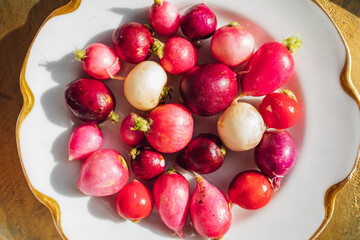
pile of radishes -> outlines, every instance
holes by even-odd
[[[293,139],[286,129],[291,127],[297,122],[300,110],[295,95],[289,90],[280,89],[294,73],[294,56],[301,44],[301,40],[293,36],[281,42],[266,42],[255,51],[255,40],[249,31],[234,21],[217,29],[217,20],[213,11],[204,3],[197,4],[188,9],[181,17],[176,7],[166,0],[156,0],[149,8],[149,25],[136,22],[126,22],[113,31],[113,48],[102,43],[91,44],[84,50],[76,50],[76,56],[88,77],[70,82],[66,87],[65,95],[66,103],[73,114],[86,124],[77,127],[71,134],[68,146],[69,160],[84,160],[79,175],[77,186],[83,193],[92,196],[106,196],[117,194],[116,207],[120,216],[136,223],[151,214],[154,204],[163,222],[181,238],[185,238],[182,231],[189,214],[193,228],[203,237],[220,240],[232,225],[232,203],[246,209],[257,209],[265,206],[279,187],[281,179],[289,172],[296,160],[296,147]],[[218,170],[225,160],[226,148],[231,151],[246,151],[255,148],[254,160],[259,168],[241,172],[230,179],[227,196],[199,174],[207,174]],[[124,142],[132,147],[128,163],[124,157],[113,149],[102,149],[103,135],[99,126],[108,119],[119,125],[119,132]],[[106,84],[105,79],[117,79],[124,82],[124,94],[128,102],[142,114],[131,113],[121,120],[115,112],[116,101],[111,89]],[[205,133],[193,137],[194,127],[193,114],[204,117],[218,115],[217,134]],[[211,38],[210,50],[217,62],[198,65],[198,48],[202,39]],[[181,97],[177,102],[165,103],[173,87],[166,85],[171,75],[183,75],[178,87]],[[175,169],[180,168],[190,171],[197,180],[197,184],[192,194],[187,179]],[[117,76],[124,63],[136,64],[127,76]],[[244,96],[261,97],[261,104],[257,108],[244,100]],[[164,154],[176,153],[176,165],[167,166]],[[152,31],[168,39],[164,43],[154,37]],[[145,186],[142,181],[154,180],[152,190]],[[136,177],[129,184],[129,165]],[[147,60],[152,53],[158,55],[158,61]],[[235,73],[234,68],[243,64],[243,71]],[[174,36],[180,28],[185,37]]]

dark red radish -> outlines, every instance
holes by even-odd
[[[70,161],[75,159],[82,160],[90,156],[94,152],[98,150],[102,147],[103,141],[103,135],[100,129],[95,125],[91,125],[86,124],[76,127],[71,134],[68,143],[68,147],[69,159]]]
[[[279,188],[281,179],[288,173],[295,163],[296,159],[296,146],[294,141],[291,135],[285,130],[278,130],[274,131],[269,131],[265,132],[262,139],[258,145],[255,149],[254,157],[257,165],[261,171],[271,179],[274,190]]]
[[[185,105],[194,113],[201,116],[212,116],[222,111],[229,106],[236,97],[238,93],[238,82],[236,73],[225,65],[220,63],[213,63],[209,64],[205,64],[193,67],[182,77],[180,84],[180,92]]]
[[[154,4],[149,8],[149,18],[151,25],[154,29],[155,31],[161,35],[166,37],[170,37],[174,36],[177,32],[179,28],[180,24],[180,16],[178,10],[174,5],[167,1],[163,0],[154,0]]]
[[[139,144],[143,142],[145,140],[145,136],[144,132],[138,130],[134,130],[136,121],[139,117],[140,116],[135,113],[131,113],[123,119],[123,120],[120,127],[120,133],[124,142],[130,146],[134,146]]]
[[[135,22],[128,22],[119,26],[113,33],[112,39],[114,48],[119,58],[127,62],[135,64],[143,61],[147,59],[151,55],[149,51],[150,51],[151,47],[154,42],[153,37],[151,33],[147,27],[143,24]]]
[[[273,92],[285,84],[293,74],[294,70],[294,60],[292,54],[296,54],[301,45],[301,40],[294,36],[284,40],[284,44],[277,42],[269,42],[262,45],[251,57],[245,66],[244,73],[242,76],[241,85],[242,91],[244,95],[257,96],[265,95]]]
[[[107,196],[112,195],[116,193],[125,186],[129,178],[129,174],[128,167],[124,158],[119,153],[114,150],[110,149],[100,149],[92,154],[86,159],[81,168],[78,180],[77,185],[80,191],[87,195],[94,196]]]
[[[212,10],[204,3],[193,5],[193,6],[187,10],[181,18],[180,22],[180,26],[183,34],[192,40],[196,40],[205,39],[211,37],[214,33],[216,29],[217,25],[217,20],[216,16]]]
[[[93,78],[101,80],[111,78],[119,72],[121,68],[121,64],[117,55],[114,50],[110,47],[104,44],[100,43],[93,43],[88,46],[83,50],[75,50],[76,59],[81,62],[82,69],[86,73]]]
[[[196,172],[202,174],[210,173],[215,171],[221,167],[224,161],[226,152],[225,147],[222,143],[220,139],[216,135],[208,133],[204,133],[191,140],[189,144],[178,154],[176,160],[177,164],[186,170]]]
[[[153,194],[155,205],[157,209],[162,220],[168,228],[172,229],[176,233],[178,237],[184,239],[185,237],[182,230],[186,222],[188,216],[190,197],[190,190],[189,185],[185,177],[178,173],[173,169],[171,169],[165,173],[161,174],[156,180],[153,186]]]
[[[192,44],[187,40],[183,38],[179,37],[174,37],[167,40],[163,43],[158,40],[155,40],[152,51],[159,56],[161,66],[168,72],[175,75],[179,75],[186,72],[197,64],[198,60],[198,56],[196,50]]]
[[[138,178],[145,180],[149,180],[154,178],[161,174],[165,169],[165,160],[163,155],[149,146],[143,146],[136,148],[131,149],[131,166],[133,171]]]
[[[295,124],[298,120],[300,113],[300,109],[298,103],[294,94],[289,90],[284,89],[280,92],[271,93],[265,96],[262,101],[259,107],[259,111],[263,118],[265,123],[268,128],[283,129],[289,128]]]
[[[232,222],[232,214],[230,205],[227,199],[223,193],[217,188],[211,184],[202,177],[196,173],[197,183],[195,188],[191,197],[190,204],[190,215],[191,221],[196,231],[201,235],[207,238],[214,239],[221,239],[226,234],[230,227]]]
[[[234,67],[244,63],[250,58],[254,51],[255,47],[255,41],[252,34],[245,28],[236,22],[232,22],[218,29],[217,29],[211,39],[211,49],[212,53],[216,60],[230,67]]]
[[[89,78],[81,78],[76,80],[75,80],[66,85],[65,93],[65,97],[66,103],[68,107],[74,115],[82,121],[91,124],[99,124],[109,119],[114,122],[119,122],[119,117],[114,111],[116,103],[115,97],[112,92],[102,81]]]
[[[272,197],[273,191],[271,184],[268,178],[263,174],[259,171],[255,170],[248,170],[239,173],[235,176],[230,184],[228,191],[229,199],[230,202],[236,204],[241,207],[245,209],[254,210],[261,208],[268,204]]]
[[[116,206],[118,214],[123,218],[131,221],[136,223],[150,215],[153,209],[154,203],[153,197],[151,191],[143,184],[135,179],[134,180],[122,188],[119,192],[116,199]]]
[[[194,124],[192,116],[188,109],[181,105],[177,103],[170,103],[168,104],[160,105],[155,108],[148,114],[147,119],[142,119],[141,121],[135,129],[140,130],[145,132],[146,139],[151,146],[158,151],[164,153],[173,153],[182,150],[190,141],[192,137],[194,126]]]

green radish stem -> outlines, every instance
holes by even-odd
[[[76,48],[75,49],[74,53],[76,57],[77,62],[78,61],[81,61],[88,56],[86,56],[86,51],[84,50],[80,50]]]
[[[111,122],[116,123],[120,122],[119,121],[119,115],[112,111],[109,115],[108,118]]]
[[[144,132],[148,132],[150,128],[151,123],[152,123],[150,119],[150,121],[135,114],[131,113],[132,116],[134,120],[135,124],[135,126],[130,130],[138,130]]]
[[[150,52],[156,55],[161,59],[162,58],[164,53],[163,54],[164,48],[164,43],[159,40],[155,38],[154,39],[154,43],[151,48]]]
[[[298,52],[299,51],[302,44],[301,38],[294,35],[290,37],[283,40],[282,43],[282,44],[288,48],[291,53],[295,56]]]

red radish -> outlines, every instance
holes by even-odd
[[[123,120],[120,127],[120,133],[124,142],[130,146],[134,146],[139,144],[143,142],[145,139],[145,137],[144,133],[138,130],[134,130],[135,126],[136,119],[140,116],[134,113],[131,113],[123,119]]]
[[[236,204],[245,209],[253,210],[261,208],[268,204],[272,197],[273,191],[271,184],[268,178],[263,174],[259,171],[255,170],[250,170],[241,172],[235,176],[230,184],[228,192],[229,197],[229,201]]]
[[[152,26],[156,32],[163,36],[167,37],[171,37],[176,34],[179,28],[180,22],[180,18],[178,10],[174,5],[167,1],[163,0],[154,0],[154,4],[149,8],[149,19]]]
[[[175,172],[175,170],[171,169],[165,173],[161,174],[156,180],[153,186],[153,195],[155,204],[160,216],[162,220],[168,228],[174,230],[178,237],[184,239],[185,237],[182,231],[187,219],[188,215],[190,196],[190,190],[189,185],[186,179],[179,173]]]
[[[260,170],[271,179],[274,190],[279,188],[281,179],[288,173],[293,166],[296,160],[296,146],[294,141],[291,135],[285,130],[279,130],[275,131],[269,131],[265,132],[261,141],[255,149],[255,161]]]
[[[234,101],[220,116],[217,123],[217,131],[220,138],[226,147],[233,151],[245,151],[254,148],[260,141],[262,137],[265,130],[265,125],[261,116],[257,109],[250,104],[245,102]]]
[[[194,5],[187,10],[181,18],[180,22],[180,26],[182,31],[184,35],[193,40],[197,40],[204,39],[211,37],[214,33],[216,29],[217,25],[217,20],[216,16],[212,10],[204,3]]]
[[[112,39],[114,48],[119,58],[127,62],[136,64],[141,62],[147,59],[150,55],[149,51],[154,41],[151,33],[146,26],[140,23],[134,22],[127,22],[118,27],[113,33]]]
[[[182,150],[190,141],[192,137],[194,126],[193,118],[190,112],[183,106],[177,103],[171,103],[167,104],[161,105],[151,111],[147,116],[147,120],[143,119],[134,129],[144,131],[147,139],[150,145],[155,149],[160,152],[165,153],[173,153]]]
[[[128,168],[126,162],[122,156],[117,152],[111,149],[100,149],[92,154],[86,159],[81,168],[78,181],[77,186],[84,194],[92,196],[108,196],[117,193],[120,189],[124,187],[128,181],[129,177],[129,173]]]
[[[195,138],[191,140],[189,144],[177,155],[176,162],[183,168],[187,170],[192,171],[203,174],[209,173],[213,172],[221,167],[224,161],[226,152],[225,148],[220,139],[216,135],[208,133],[204,133],[206,134],[201,134]]]
[[[94,152],[98,150],[102,147],[103,141],[103,135],[101,131],[98,126],[85,124],[77,127],[71,134],[68,143],[68,147],[69,159],[70,161],[76,159],[81,160],[86,158],[90,156]]]
[[[245,67],[241,83],[243,94],[253,96],[262,96],[271,93],[285,84],[293,74],[294,70],[294,60],[292,54],[296,54],[301,45],[301,40],[294,36],[293,36],[283,41],[284,44],[276,42],[269,42],[262,45],[251,57]]]
[[[119,117],[114,111],[116,103],[115,98],[112,92],[102,81],[89,78],[82,78],[73,81],[66,85],[65,96],[66,104],[73,114],[81,120],[89,124],[100,124],[108,119],[114,122],[118,122]]]
[[[124,87],[124,93],[126,98],[131,105],[136,108],[142,111],[148,111],[154,108],[161,102],[165,100],[169,92],[170,87],[165,87],[167,80],[167,75],[163,68],[157,63],[153,61],[143,61],[135,66],[127,76],[125,80]]]
[[[185,105],[194,113],[201,116],[209,116],[214,115],[220,112],[230,105],[231,103],[236,97],[238,93],[238,85],[236,73],[235,73],[225,65],[220,63],[215,63],[213,64],[205,64],[193,67],[183,77],[180,83],[180,92]]]
[[[265,123],[268,128],[285,129],[290,127],[294,125],[297,121],[299,117],[299,113],[300,111],[298,103],[294,94],[289,90],[283,89],[280,94],[276,92],[266,95],[262,101],[259,107],[259,111],[263,118]]]
[[[211,40],[211,49],[212,53],[216,60],[230,67],[234,67],[241,64],[245,63],[249,59],[253,53],[255,48],[255,41],[252,35],[248,30],[241,26],[236,22],[231,22],[231,23],[216,30]]]
[[[121,64],[118,57],[115,52],[112,48],[104,44],[100,43],[93,43],[88,46],[83,50],[75,50],[76,59],[81,62],[82,69],[90,76],[96,79],[106,79],[111,78],[119,72],[121,68]]]
[[[201,235],[207,238],[216,239],[222,239],[222,238],[230,228],[232,221],[232,214],[231,210],[230,205],[224,194],[217,188],[211,184],[202,177],[196,173],[197,183],[195,188],[191,197],[190,204],[190,213],[191,221],[196,231]]]
[[[163,155],[149,146],[142,146],[138,148],[133,148],[131,151],[131,166],[133,171],[137,177],[141,179],[148,180],[155,178],[163,172],[165,168],[165,160]]]
[[[158,55],[160,59],[160,63],[165,70],[170,73],[175,75],[179,75],[184,73],[196,65],[198,60],[198,56],[196,50],[192,44],[187,40],[183,38],[179,37],[175,37],[168,39],[165,43],[159,42],[161,41],[155,39],[155,42],[153,46],[152,52]]]
[[[116,199],[116,206],[118,214],[122,217],[136,223],[148,216],[152,212],[154,204],[153,197],[151,191],[143,184],[135,179],[134,180],[122,188],[119,192]]]

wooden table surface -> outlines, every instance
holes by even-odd
[[[43,239],[61,239],[54,225],[50,211],[36,199],[28,186],[22,171],[17,151],[15,129],[17,118],[20,112],[23,102],[19,86],[19,76],[26,52],[30,44],[41,24],[52,11],[66,4],[70,0],[0,0],[0,104],[0,119],[1,123],[0,148],[0,239],[13,240],[24,239],[28,240]],[[333,215],[327,226],[317,239],[326,240],[337,239],[360,239],[360,165],[354,173],[352,179],[339,192],[336,198]],[[352,60],[352,80],[356,88],[360,91],[360,0],[319,0],[320,3],[330,15],[343,34],[351,52]]]

